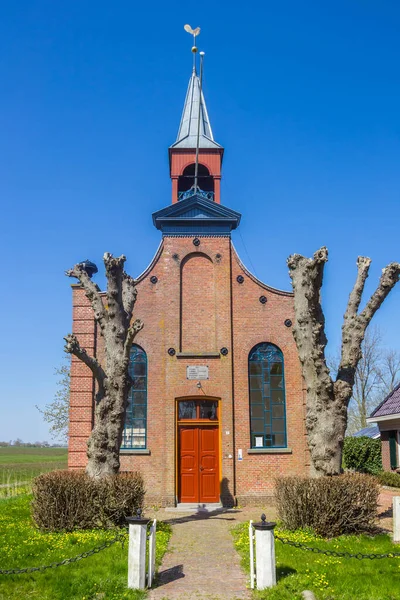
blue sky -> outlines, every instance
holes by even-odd
[[[0,404],[0,440],[20,437],[26,440],[51,439],[36,407],[52,400],[57,385],[53,369],[63,362],[63,337],[71,329],[71,292],[63,270],[88,257],[100,266],[104,251],[127,254],[127,270],[135,277],[148,265],[159,243],[159,232],[152,226],[151,213],[171,203],[167,148],[175,139],[191,67],[191,38],[183,29],[184,23],[203,27],[197,44],[206,52],[204,89],[215,139],[225,147],[221,201],[244,215],[233,240],[245,264],[270,286],[291,289],[285,259],[292,251],[310,255],[322,244],[331,251],[323,291],[330,350],[334,351],[340,342],[341,319],[354,278],[357,254],[369,255],[373,260],[367,290],[372,293],[384,265],[400,258],[399,229],[400,205],[400,43],[400,4],[395,1],[364,0],[255,2],[147,2],[73,0],[63,4],[52,0],[3,2],[0,23],[0,171],[2,282]],[[399,285],[376,316],[388,347],[400,348]]]

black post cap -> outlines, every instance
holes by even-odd
[[[142,525],[146,524],[146,525],[151,521],[150,519],[142,518],[142,512],[143,512],[141,508],[138,508],[136,512],[136,516],[134,516],[126,517],[126,521],[130,524],[138,524]]]
[[[276,524],[275,522],[266,522],[266,515],[263,513],[261,516],[261,522],[255,523],[253,523],[253,527],[257,530],[266,530],[264,531],[272,530],[275,528]]]

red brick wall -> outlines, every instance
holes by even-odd
[[[176,497],[176,400],[187,396],[219,398],[220,410],[221,461],[221,482],[224,498],[237,496],[242,503],[259,503],[271,493],[274,476],[306,472],[308,461],[304,425],[304,394],[299,362],[291,329],[284,325],[285,319],[293,319],[293,300],[292,295],[268,288],[249,275],[241,265],[232,248],[229,237],[200,237],[200,247],[193,246],[193,237],[165,237],[162,248],[153,263],[137,283],[138,295],[134,317],[142,319],[145,325],[135,340],[146,352],[148,360],[148,454],[133,452],[121,455],[121,470],[141,470],[146,480],[148,503],[174,504]],[[248,377],[248,353],[259,342],[272,342],[281,348],[285,362],[288,444],[293,453],[247,454],[250,444]],[[70,468],[83,467],[86,463],[85,444],[91,425],[92,394],[88,385],[87,368],[74,362],[72,374],[70,460]],[[74,331],[85,337],[88,351],[94,346],[93,319],[90,307],[80,288],[74,288]],[[169,356],[168,349],[173,347],[179,354],[181,325],[181,296],[183,300],[182,312],[185,336],[184,352],[187,344],[192,354],[228,348],[228,355],[217,358]],[[186,380],[186,366],[209,365],[209,379],[202,382],[202,389],[197,388],[197,381]],[[212,321],[214,326],[207,332],[216,339],[212,345],[201,334],[202,323]],[[237,461],[238,448],[243,450],[243,461]],[[241,273],[245,283],[239,284],[235,278]],[[258,300],[264,294],[268,300],[264,306]],[[86,375],[81,387],[76,377]],[[152,274],[159,279],[155,285],[150,282]]]
[[[85,466],[87,462],[86,452],[87,446],[87,440],[92,428],[93,410],[93,380],[91,370],[78,359],[72,356],[71,367],[70,397],[69,432],[68,467],[72,469],[81,468]],[[73,321],[72,332],[76,335],[81,345],[91,354],[95,353],[95,340],[96,328],[92,309],[89,301],[86,297],[84,291],[79,285],[72,284]]]
[[[215,266],[208,256],[198,253],[193,253],[186,257],[181,267],[181,351],[216,352],[216,317],[217,313],[215,289]]]
[[[237,461],[236,495],[241,503],[254,503],[256,497],[271,495],[275,478],[284,475],[303,474],[308,471],[309,459],[304,421],[305,415],[305,391],[296,347],[291,328],[284,325],[286,319],[294,320],[293,295],[269,288],[245,271],[233,248],[232,261],[233,319],[234,341],[235,405],[235,434],[236,450],[242,449],[243,461]],[[271,453],[249,454],[250,444],[249,396],[248,377],[248,357],[252,347],[263,342],[271,342],[282,350],[284,358],[286,397],[287,443],[292,452],[291,454],[276,452]],[[266,295],[267,301],[264,305],[258,299]],[[244,278],[243,284],[236,281],[239,274]]]

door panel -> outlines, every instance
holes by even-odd
[[[179,501],[185,503],[210,503],[219,501],[219,470],[218,427],[182,426],[179,429]]]
[[[198,502],[198,498],[199,494],[198,489],[199,482],[198,477],[198,432],[197,428],[186,428],[182,427],[180,430],[180,501],[189,503],[194,502]]]
[[[219,501],[219,485],[218,462],[218,428],[214,427],[201,427],[199,433],[200,440],[199,449],[200,477],[200,502],[208,502],[210,503]]]

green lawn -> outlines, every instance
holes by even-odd
[[[103,600],[140,599],[147,595],[143,592],[128,590],[126,585],[127,579],[127,542],[123,549],[121,544],[117,543],[99,553],[72,564],[53,569],[40,573],[13,575],[0,575],[0,600],[18,600],[27,598],[41,600]],[[30,515],[31,496],[25,495],[18,497],[0,501],[0,569],[17,568],[43,565],[75,556],[115,537],[115,530],[95,530],[53,534],[39,532],[32,523]],[[156,558],[158,566],[167,548],[170,535],[170,527],[158,522],[156,550]]]
[[[33,478],[41,473],[57,469],[63,469],[67,467],[67,448],[31,448],[10,446],[12,447],[0,447],[0,495],[6,495],[6,486],[12,485],[15,489],[16,484],[23,482],[30,482]]]
[[[400,558],[390,558],[378,560],[362,560],[330,557],[291,547],[276,540],[277,585],[269,590],[254,593],[256,598],[270,600],[301,600],[301,591],[308,589],[315,593],[317,600],[400,600]],[[277,534],[294,541],[303,542],[310,546],[342,552],[347,550],[351,553],[380,553],[400,552],[400,546],[393,545],[388,535],[368,536],[342,536],[328,541],[320,538],[307,531],[288,532],[276,529]],[[235,545],[242,558],[242,564],[249,573],[249,545],[248,523],[239,526],[233,530]]]

